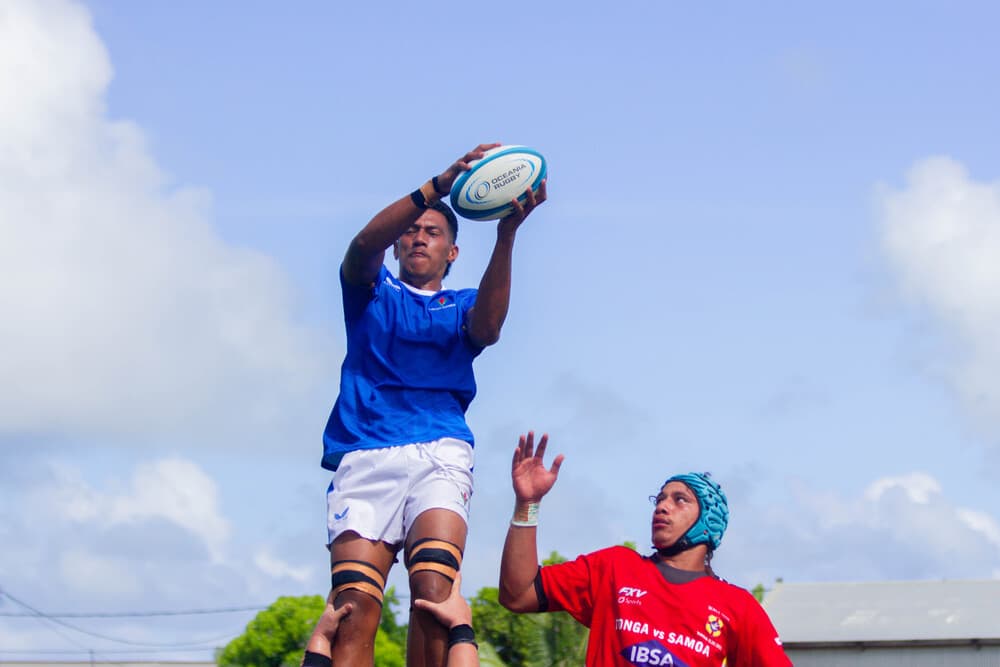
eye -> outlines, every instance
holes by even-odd
[[[649,499],[652,504],[657,505],[667,498],[663,493],[656,495],[649,495]]]

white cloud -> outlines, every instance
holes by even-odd
[[[107,118],[105,98],[112,74],[111,62],[85,11],[74,2],[10,0],[0,7],[0,130],[0,263],[5,269],[0,286],[0,433],[70,433],[74,436],[189,432],[206,429],[249,428],[272,422],[308,395],[317,381],[335,374],[331,346],[295,320],[292,290],[285,274],[269,256],[225,243],[211,225],[211,196],[205,191],[174,187],[154,162],[138,126]],[[209,438],[225,446],[237,438]]]
[[[957,512],[958,519],[972,530],[980,533],[1000,550],[1000,523],[995,519],[986,513],[969,509],[959,509]]]
[[[861,493],[854,495],[795,484],[786,503],[755,507],[751,499],[729,497],[735,512],[719,555],[721,573],[750,586],[760,582],[769,583],[777,577],[798,581],[895,580],[937,578],[970,579],[996,576],[1000,553],[1000,526],[996,518],[980,508],[961,507],[950,500],[940,482],[925,471],[874,479]]]
[[[940,484],[932,477],[923,473],[912,473],[904,476],[882,478],[870,484],[865,493],[866,500],[875,503],[889,490],[895,488],[902,489],[911,502],[919,504],[927,504],[932,496],[941,493]]]
[[[906,297],[929,312],[953,346],[951,353],[942,362],[945,374],[972,413],[996,430],[1000,430],[1000,262],[1000,183],[976,182],[962,165],[951,158],[938,157],[919,161],[908,172],[906,186],[899,191],[883,187],[879,197],[879,222],[882,244],[890,265]]]
[[[276,557],[266,550],[260,550],[254,558],[254,563],[262,572],[275,579],[288,578],[300,583],[305,583],[313,576],[313,569],[306,566],[295,567]]]
[[[69,584],[69,588],[77,593],[86,595],[118,597],[140,595],[144,589],[143,583],[138,575],[127,563],[116,557],[99,555],[77,547],[71,547],[59,556],[58,572],[61,579]]]
[[[121,526],[130,526],[158,519],[178,527],[201,541],[215,563],[224,560],[226,544],[231,532],[230,524],[221,514],[216,483],[193,462],[180,459],[163,459],[139,465],[129,484],[117,492],[94,489],[75,470],[63,467],[58,469],[55,485],[36,491],[37,497],[31,502],[50,507],[53,519],[78,524],[89,524],[104,530]]]

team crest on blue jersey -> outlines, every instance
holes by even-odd
[[[712,637],[718,637],[721,635],[724,624],[721,618],[711,613],[708,617],[705,627],[706,632]]]
[[[433,311],[456,307],[453,299],[446,295],[442,295],[435,298],[431,301],[428,310]]]
[[[645,667],[658,666],[688,667],[686,663],[677,657],[661,644],[654,639],[627,647],[620,654],[633,665]]]

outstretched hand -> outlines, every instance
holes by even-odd
[[[501,145],[500,143],[492,143],[488,144],[481,144],[461,157],[438,176],[437,182],[439,195],[443,196],[449,194],[455,181],[461,173],[470,169],[469,163],[482,158],[486,151]]]
[[[512,479],[515,495],[518,502],[538,502],[553,486],[557,478],[560,467],[564,459],[562,454],[558,455],[554,460],[550,469],[545,468],[543,460],[548,440],[548,435],[543,433],[536,450],[534,446],[534,433],[530,431],[527,435],[520,436],[518,445],[514,453],[512,463]]]
[[[449,629],[458,625],[467,624],[471,625],[472,621],[471,609],[468,603],[462,596],[460,592],[461,580],[461,574],[456,574],[449,597],[440,602],[434,602],[424,599],[416,599],[412,602],[415,608],[431,613],[441,624]]]

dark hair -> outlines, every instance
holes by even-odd
[[[454,245],[457,239],[458,229],[458,223],[456,215],[449,206],[440,201],[430,204],[428,208],[436,211],[442,215],[446,220],[451,234],[451,241]],[[451,262],[448,262],[443,277],[447,277],[451,268]]]
[[[440,201],[437,201],[427,207],[442,214],[446,219],[452,238],[452,244],[457,240],[458,228],[458,223],[456,215],[448,205]]]

